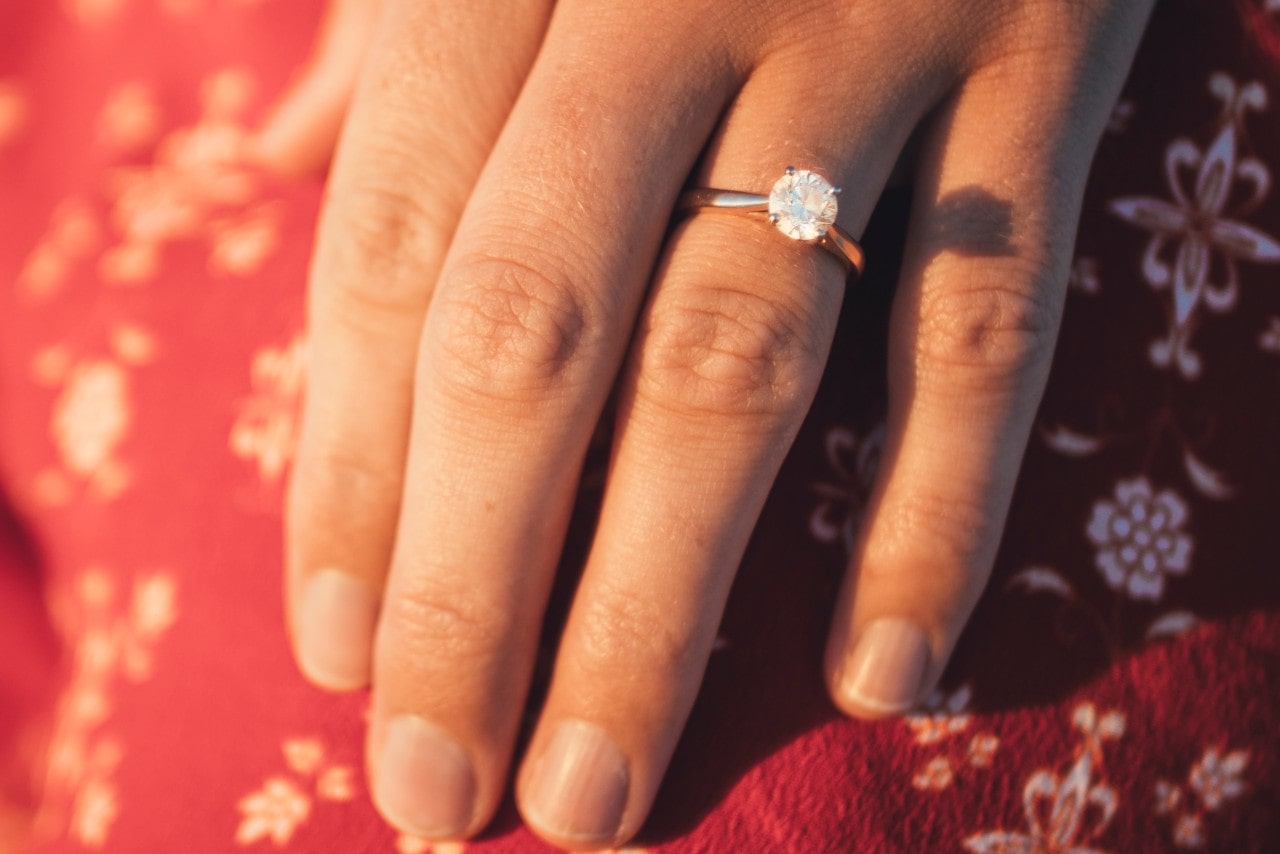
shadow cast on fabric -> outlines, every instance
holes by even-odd
[[[0,848],[5,840],[20,838],[39,801],[37,766],[50,733],[51,714],[60,681],[59,662],[65,654],[44,603],[43,560],[36,542],[18,517],[7,497],[0,493],[0,651],[0,705],[0,783]]]

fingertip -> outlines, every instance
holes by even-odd
[[[248,139],[245,150],[246,159],[257,167],[282,177],[295,177],[321,171],[327,166],[332,156],[346,111],[346,99],[323,101],[294,92],[284,100],[256,133]]]
[[[909,618],[885,616],[870,620],[861,627],[851,645],[836,645],[829,651],[826,671],[829,691],[837,707],[847,714],[862,719],[879,719],[901,715],[914,710],[925,690],[926,679],[933,669],[929,635],[919,623]]]
[[[341,692],[365,688],[370,682],[372,647],[379,606],[377,596],[371,586],[349,574],[335,569],[323,569],[311,576],[305,583],[300,595],[295,623],[295,655],[299,668],[308,681],[325,690]]]
[[[353,96],[360,65],[349,58],[328,56],[313,61],[275,103],[246,146],[248,160],[269,171],[288,178],[323,170],[331,160]]]
[[[475,769],[468,751],[447,731],[418,715],[405,713],[381,722],[377,748],[371,742],[369,754],[378,758],[371,766],[371,796],[376,809],[395,829],[429,840],[460,840],[472,835],[477,829],[476,803],[478,787]]]
[[[249,147],[250,161],[267,171],[286,177],[295,177],[323,170],[331,159],[380,15],[381,3],[364,0],[331,0],[321,33],[310,59],[251,139]]]
[[[596,850],[620,845],[627,837],[622,832],[631,779],[629,762],[618,744],[603,728],[583,720],[569,719],[558,723],[535,760],[530,762],[517,799],[519,810],[527,825],[545,841],[572,850]]]

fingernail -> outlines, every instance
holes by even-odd
[[[468,829],[472,818],[476,784],[469,759],[462,747],[438,727],[415,715],[403,715],[387,721],[381,757],[376,767],[376,784],[373,792],[379,811],[398,829],[424,838],[436,839],[462,836]]]
[[[915,706],[930,657],[927,635],[917,623],[901,618],[881,618],[865,626],[841,674],[840,685],[848,697],[869,710],[891,714],[906,712]]]
[[[324,687],[335,690],[349,690],[366,686],[369,681],[371,651],[379,604],[371,586],[346,573],[331,569],[324,569],[314,574],[306,583],[301,595],[296,625],[299,666],[308,679]]]
[[[568,840],[582,842],[608,842],[619,833],[627,797],[629,777],[626,759],[618,747],[600,727],[582,721],[568,720],[559,724],[534,769],[534,776],[525,805],[526,816],[543,831]]]

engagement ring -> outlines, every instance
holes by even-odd
[[[817,243],[837,257],[851,271],[861,274],[864,263],[864,253],[859,243],[836,224],[839,189],[817,173],[789,166],[767,196],[742,192],[708,188],[693,189],[682,194],[677,207],[681,211],[709,208],[748,213],[767,213],[770,221],[787,237],[806,243]]]

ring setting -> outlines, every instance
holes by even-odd
[[[768,207],[769,219],[783,234],[793,239],[804,241],[816,240],[824,236],[835,222],[838,211],[837,197],[840,190],[815,172],[788,167],[784,175],[776,181],[769,195]]]
[[[706,188],[693,189],[682,195],[677,209],[685,212],[703,209],[715,209],[745,213],[767,213],[769,221],[788,238],[806,243],[817,243],[846,265],[847,271],[861,274],[865,262],[861,245],[836,224],[840,189],[816,172],[788,166],[767,196],[743,192]]]

